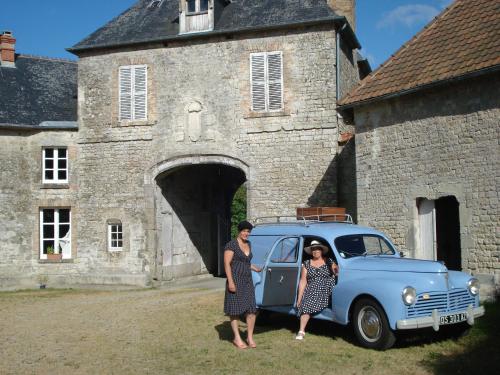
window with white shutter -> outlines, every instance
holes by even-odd
[[[281,50],[276,52],[252,53],[250,56],[251,92],[252,110],[258,112],[266,112],[279,111],[283,110],[283,77],[282,54]]]
[[[134,66],[123,66],[119,68],[119,120],[147,120],[147,65],[136,65]]]

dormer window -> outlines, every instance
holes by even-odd
[[[187,14],[206,13],[208,12],[208,6],[209,0],[186,0],[187,6]]]
[[[181,34],[186,33],[190,33],[212,31],[214,28],[215,19],[214,19],[216,12],[214,12],[214,7],[223,7],[228,4],[226,1],[204,0],[180,0],[179,28],[180,27],[179,31]],[[220,9],[217,14],[221,13]]]

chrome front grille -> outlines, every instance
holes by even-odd
[[[439,314],[443,314],[456,311],[465,310],[471,303],[473,307],[477,307],[475,297],[471,296],[467,289],[456,289],[445,292],[432,292],[422,293],[417,296],[417,300],[415,304],[407,308],[407,317],[409,318],[425,316],[431,316],[433,310],[437,308]]]

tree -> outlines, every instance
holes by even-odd
[[[231,207],[231,237],[234,238],[238,235],[238,231],[237,227],[238,223],[246,219],[247,207],[247,190],[245,185],[241,185],[234,195]]]

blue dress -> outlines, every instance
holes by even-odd
[[[234,253],[231,265],[232,276],[236,287],[236,293],[233,293],[228,290],[228,284],[226,281],[226,287],[224,305],[224,314],[233,316],[242,315],[248,313],[256,313],[256,306],[254,286],[253,284],[251,272],[251,264],[252,254],[250,245],[250,252],[248,256],[241,250],[237,240],[231,240],[224,248],[225,251],[231,251]]]

